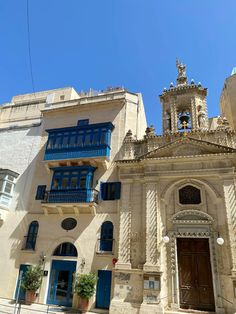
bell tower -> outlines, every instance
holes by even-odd
[[[195,131],[199,130],[203,131],[208,130],[208,117],[206,100],[207,92],[207,88],[202,88],[201,83],[195,84],[193,79],[189,84],[186,74],[186,66],[177,59],[176,61],[176,65],[178,72],[177,80],[175,86],[172,82],[169,89],[165,88],[160,96],[160,100],[162,105],[162,122],[163,134],[172,134],[184,131],[187,132]]]

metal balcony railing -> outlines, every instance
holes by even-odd
[[[101,254],[113,254],[114,252],[114,239],[103,239],[101,238],[97,240],[96,253]]]
[[[34,251],[35,249],[36,244],[37,236],[33,235],[31,236],[25,236],[23,240],[22,249],[23,250],[30,250]]]
[[[85,203],[98,202],[98,191],[94,189],[81,189],[77,190],[54,190],[46,191],[44,200],[42,200],[42,203]]]

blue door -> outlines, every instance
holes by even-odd
[[[25,290],[20,287],[20,281],[22,282],[23,277],[29,266],[30,265],[21,264],[20,266],[18,278],[17,283],[15,294],[15,299],[21,300],[25,300]]]
[[[48,294],[47,301],[48,304],[53,304],[71,307],[72,305],[73,292],[72,289],[73,278],[73,274],[76,270],[76,262],[74,261],[63,261],[53,260],[52,262],[50,278]]]
[[[112,272],[107,270],[98,270],[98,277],[96,293],[96,307],[99,308],[108,309],[110,304],[111,286]]]

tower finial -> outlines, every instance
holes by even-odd
[[[184,65],[177,57],[176,59],[176,66],[178,71],[177,84],[178,85],[185,85],[189,82],[187,82],[186,69],[186,65]]]

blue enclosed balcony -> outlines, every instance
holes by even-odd
[[[78,123],[78,125],[74,127],[60,128],[47,130],[48,134],[49,134],[44,158],[45,161],[55,161],[72,160],[92,158],[109,160],[111,147],[110,148],[111,137],[111,133],[114,127],[110,121],[105,123],[91,124]],[[82,121],[89,121],[87,120],[79,120]]]
[[[97,206],[98,196],[98,191],[93,188],[93,175],[96,168],[91,166],[78,166],[74,167],[57,167],[53,169],[53,174],[51,186],[50,190],[46,191],[46,186],[38,186],[36,197],[37,200],[41,200],[42,206],[46,213],[80,213],[78,212],[90,213],[90,212],[94,213]]]

